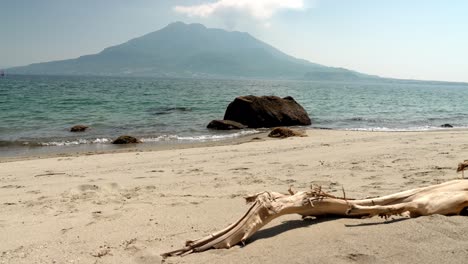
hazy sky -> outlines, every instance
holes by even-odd
[[[434,80],[463,81],[468,83],[468,0],[230,0],[11,0],[0,0],[0,67],[16,66],[39,62],[77,57],[81,55],[96,53],[109,46],[119,44],[128,40],[159,29],[172,22],[177,21],[202,23],[207,26],[232,30],[245,31],[291,55],[328,66],[342,67],[366,73],[389,77]]]

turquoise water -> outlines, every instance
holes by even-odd
[[[213,119],[221,119],[228,104],[236,97],[242,95],[263,95],[292,96],[304,107],[311,117],[314,127],[361,130],[416,130],[439,129],[442,124],[449,123],[456,127],[468,127],[468,85],[413,83],[409,84],[395,83],[359,83],[247,80],[212,80],[82,77],[8,76],[0,79],[0,147],[9,146],[97,144],[108,144],[111,139],[123,134],[128,134],[140,137],[146,142],[172,142],[212,140],[238,136],[243,133],[255,133],[254,129],[241,132],[220,132],[207,130],[206,125]],[[77,124],[85,124],[91,127],[89,131],[77,134],[68,132],[70,127]]]

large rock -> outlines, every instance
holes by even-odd
[[[119,137],[112,142],[112,144],[126,144],[141,143],[141,141],[133,136],[124,135]]]
[[[238,122],[251,128],[270,127],[285,126],[310,125],[311,121],[307,113],[301,105],[300,105],[290,96],[283,98],[275,96],[256,96],[251,95],[238,97],[232,102],[228,106],[225,113],[224,119]]]
[[[212,129],[223,130],[242,129],[248,127],[238,122],[237,122],[229,120],[212,120],[207,126],[207,128]]]

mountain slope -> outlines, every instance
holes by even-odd
[[[263,42],[256,39],[247,33],[231,32],[219,29],[209,29],[200,24],[186,24],[177,21],[162,29],[134,39],[119,45],[107,48],[97,54],[83,56],[75,59],[33,64],[26,66],[9,69],[9,73],[24,74],[75,75],[143,76],[172,77],[230,77],[259,78],[305,79],[353,79],[366,77],[364,75],[344,69],[327,67],[292,57]]]

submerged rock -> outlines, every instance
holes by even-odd
[[[128,144],[139,143],[143,143],[140,140],[134,137],[126,135],[124,135],[119,137],[112,142],[112,144]]]
[[[245,125],[251,128],[286,126],[306,125],[310,125],[311,121],[307,113],[301,105],[300,105],[290,96],[283,98],[275,96],[256,96],[250,95],[238,97],[232,102],[228,106],[225,113],[224,120],[231,120]]]
[[[247,127],[247,126],[237,122],[229,120],[212,120],[207,126],[207,128],[211,129],[224,130],[243,129]]]
[[[444,124],[440,126],[443,128],[453,128],[453,126],[449,124]]]
[[[83,132],[90,127],[83,125],[76,125],[70,128],[70,132]]]
[[[305,137],[306,135],[304,132],[290,129],[291,128],[280,127],[276,127],[278,128],[274,128],[269,134],[268,137],[279,138],[284,138],[297,136],[301,137]]]

